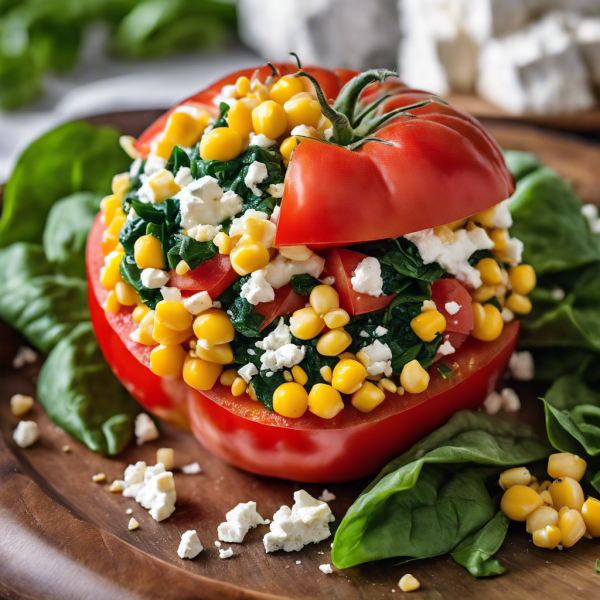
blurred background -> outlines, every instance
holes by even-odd
[[[287,60],[289,51],[297,52],[304,63],[360,69],[375,67],[395,68],[406,83],[438,93],[479,116],[511,117],[587,133],[600,130],[600,0],[237,0],[0,0],[0,181],[5,180],[17,153],[46,129],[65,120],[107,112],[168,107],[227,72],[269,60]]]

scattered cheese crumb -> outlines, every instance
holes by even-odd
[[[33,421],[20,421],[13,433],[13,439],[17,445],[22,448],[26,448],[34,444],[39,438],[39,430],[37,424]]]
[[[424,300],[421,308],[421,312],[425,312],[430,310],[434,310],[438,309],[434,301],[430,300]]]
[[[510,388],[505,388],[499,392],[494,391],[484,400],[483,407],[488,414],[493,415],[497,413],[502,409],[508,412],[515,412],[521,409],[521,404],[518,396],[514,390]]]
[[[318,500],[325,502],[330,502],[336,500],[336,495],[330,492],[326,489],[324,489],[322,493],[318,498]]]
[[[13,415],[19,417],[25,414],[33,407],[34,401],[32,397],[20,394],[16,394],[11,397],[10,401],[11,411]]]
[[[332,568],[330,564],[324,564],[319,566],[319,570],[325,574],[332,574],[333,572]]]
[[[71,450],[69,445],[63,445],[61,449],[63,453],[69,453]]]
[[[194,558],[203,551],[203,547],[199,539],[195,530],[189,530],[182,534],[180,544],[177,551],[178,556],[183,559],[192,559]]]
[[[450,301],[452,302],[445,303],[445,309],[450,315],[454,315],[463,307],[454,301]]]
[[[131,515],[133,513],[133,509],[129,508],[124,512],[128,515]]]
[[[93,475],[92,479],[94,483],[102,482],[106,480],[106,475],[103,473],[98,473],[100,474]]]
[[[266,522],[256,510],[256,502],[251,501],[246,503],[240,503],[226,514],[226,521],[222,523],[218,526],[218,536],[219,540],[230,543],[242,543],[247,532],[252,529]]]
[[[508,367],[511,375],[514,379],[521,381],[529,381],[533,379],[535,374],[535,370],[533,357],[531,353],[527,351],[516,351],[511,356]]]
[[[171,471],[174,466],[174,450],[171,448],[161,448],[157,450],[156,457],[156,463],[162,463],[167,471]]]
[[[257,367],[253,363],[249,363],[244,366],[238,369],[238,373],[243,379],[246,383],[250,383],[252,377],[258,373]]]
[[[455,349],[449,341],[447,341],[440,345],[437,352],[443,356],[451,355],[451,354],[455,353]]]
[[[225,559],[229,558],[233,555],[233,551],[231,547],[230,547],[226,550],[220,549],[219,552],[219,558],[221,559]]]
[[[26,346],[20,346],[17,351],[12,361],[12,365],[14,369],[19,369],[23,367],[28,364],[32,364],[36,362],[38,355],[34,350]]]
[[[190,314],[195,315],[199,314],[211,308],[213,304],[213,302],[210,296],[207,291],[203,291],[195,294],[185,299],[183,303],[185,308]]]
[[[301,562],[302,561],[298,560],[296,562],[297,565],[301,564]]]
[[[515,317],[514,313],[509,309],[505,307],[502,309],[501,316],[502,318],[505,323],[508,323],[513,321]]]
[[[217,541],[214,542],[215,546],[217,547],[221,547],[221,542],[217,540]]]
[[[399,584],[400,589],[404,592],[409,592],[417,590],[420,586],[420,582],[416,578],[410,574],[406,574],[400,579]]]
[[[134,518],[132,517],[129,522],[128,527],[129,530],[131,531],[136,529],[140,526],[139,525],[138,521]]]
[[[183,473],[188,475],[197,474],[201,473],[202,470],[198,462],[194,462],[187,465],[182,466],[181,469]]]
[[[145,413],[141,413],[135,417],[135,435],[137,444],[140,445],[158,438],[160,435],[158,430],[153,420]]]
[[[109,491],[113,493],[118,493],[123,492],[124,488],[124,481],[120,480],[114,480],[111,484],[109,488]]]
[[[380,337],[385,335],[388,331],[389,330],[381,326],[378,326],[375,330],[375,335],[379,336]]]

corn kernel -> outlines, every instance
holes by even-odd
[[[508,233],[506,229],[502,229],[496,228],[489,234],[490,239],[494,242],[494,251],[499,252],[506,250],[507,244],[509,237]]]
[[[156,342],[153,337],[153,325],[146,327],[139,327],[130,334],[129,337],[132,341],[148,346],[154,346]]]
[[[313,252],[307,246],[303,245],[297,245],[293,246],[285,246],[278,249],[279,253],[286,258],[296,261],[303,261],[307,260],[312,256]]]
[[[506,308],[517,314],[528,314],[532,309],[532,305],[531,301],[528,297],[518,294],[513,291],[507,299],[505,303]]]
[[[570,509],[559,516],[558,526],[561,533],[561,543],[563,547],[568,548],[573,546],[586,533],[586,526],[582,516],[578,510],[574,509]]]
[[[235,85],[236,93],[239,97],[243,97],[247,95],[250,91],[250,80],[245,76],[240,76],[237,80]]]
[[[592,497],[588,497],[583,506],[581,512],[587,531],[592,537],[600,537],[600,501]]]
[[[115,288],[118,283],[123,281],[120,272],[120,266],[124,253],[114,251],[105,257],[105,266],[101,269],[100,276],[100,281],[105,289],[111,290]]]
[[[336,356],[348,348],[352,342],[352,337],[342,328],[327,331],[317,342],[317,351],[324,356]]]
[[[324,137],[325,137],[325,133],[328,129],[332,128],[332,124],[330,120],[322,115],[321,119],[318,126],[318,132]]]
[[[292,153],[298,144],[300,140],[297,136],[292,136],[287,138],[281,143],[280,147],[280,151],[283,157],[284,163],[287,164],[291,159]]]
[[[20,417],[27,413],[32,407],[34,403],[33,397],[20,394],[15,394],[10,398],[11,413],[15,416]]]
[[[444,332],[446,328],[446,319],[438,310],[428,310],[417,315],[410,323],[412,329],[419,338],[426,342],[430,342],[434,340],[437,334],[440,334]]]
[[[111,233],[109,230],[105,230],[102,235],[101,244],[101,248],[102,254],[106,256],[111,252],[115,250],[119,243],[118,236],[119,235]]]
[[[105,308],[106,312],[117,313],[120,308],[120,304],[118,301],[116,294],[114,290],[111,290],[108,295],[105,304]]]
[[[365,381],[360,388],[352,395],[351,402],[356,409],[364,413],[370,412],[385,400],[385,393],[371,382]]]
[[[467,219],[459,219],[461,220],[453,221],[451,222],[446,224],[446,225],[450,230],[455,231],[463,227],[467,223]]]
[[[192,358],[188,356],[183,367],[183,378],[185,382],[193,388],[199,390],[206,390],[210,389],[214,386],[222,372],[222,365],[205,361],[199,358]]]
[[[194,321],[193,328],[194,332],[198,339],[205,340],[209,345],[224,344],[233,341],[235,335],[235,331],[227,313],[218,309],[209,309],[198,316]]]
[[[122,208],[121,201],[114,193],[103,198],[101,202],[102,218],[103,222],[107,225],[111,223],[116,213],[116,211]]]
[[[182,275],[183,275],[190,271],[190,268],[188,264],[183,260],[181,260],[177,265],[175,270],[177,274]]]
[[[182,331],[189,330],[192,325],[192,317],[181,302],[163,300],[157,303],[155,313],[163,325],[175,331]]]
[[[526,529],[528,533],[532,534],[537,530],[545,528],[547,526],[557,526],[558,522],[558,512],[553,508],[549,506],[540,506],[533,511],[527,518],[526,523]]]
[[[242,239],[230,253],[230,258],[232,267],[239,275],[244,276],[255,271],[263,268],[269,263],[270,257],[268,249],[264,246],[251,240],[245,241],[243,237]]]
[[[359,350],[356,354],[356,358],[365,368],[371,365],[371,361],[369,357],[366,353],[361,350]]]
[[[103,473],[98,473],[92,477],[93,482],[97,482],[96,483],[105,481],[106,479],[106,475]]]
[[[416,578],[410,574],[406,574],[400,579],[399,584],[401,591],[405,592],[409,592],[417,590],[420,586],[420,582]]]
[[[282,105],[298,94],[303,92],[302,82],[297,78],[287,76],[281,78],[274,84],[269,93],[269,98],[274,101]]]
[[[168,376],[176,376],[181,374],[184,362],[187,354],[184,348],[180,345],[172,345],[168,346],[160,345],[153,349],[150,355],[150,362],[151,370],[154,374],[165,377]]]
[[[210,116],[208,111],[192,106],[183,106],[177,108],[168,118],[162,137],[158,142],[155,150],[155,153],[163,158],[168,159],[175,145],[178,144],[185,147],[190,147],[195,145],[201,137],[208,123]]]
[[[165,269],[165,262],[161,242],[155,236],[149,235],[144,235],[137,239],[134,245],[134,258],[137,266],[141,269],[150,268]]]
[[[135,147],[136,138],[128,135],[124,135],[119,137],[119,144],[129,157],[134,160],[142,157],[139,152]]]
[[[156,453],[156,463],[162,463],[164,466],[166,471],[172,471],[175,465],[174,454],[174,450],[171,448],[159,448]]]
[[[273,247],[276,231],[276,225],[268,220],[251,217],[246,220],[244,227],[244,233],[249,236],[257,243],[267,248]]]
[[[118,200],[120,205],[126,193],[130,186],[130,176],[128,172],[124,173],[116,174],[113,178],[111,184],[111,190]]]
[[[210,349],[206,349],[199,345],[196,346],[196,353],[198,357],[204,360],[223,365],[233,363],[233,352],[229,343],[211,345]]]
[[[326,285],[319,285],[314,287],[309,296],[309,302],[317,314],[322,317],[327,313],[332,310],[339,308],[339,296],[336,290],[332,286]]]
[[[324,323],[312,307],[305,307],[294,312],[290,320],[290,327],[293,335],[299,339],[304,340],[312,339],[320,333],[324,327]]]
[[[127,283],[123,281],[116,283],[115,292],[118,300],[121,305],[126,306],[133,306],[137,304],[140,299],[138,294],[134,287]]]
[[[384,391],[387,391],[391,393],[396,393],[398,388],[395,383],[391,380],[386,378],[384,378],[379,382],[378,387]]]
[[[123,481],[115,480],[110,484],[109,489],[110,493],[119,493],[123,492],[124,488],[124,486]]]
[[[252,110],[252,120],[254,131],[258,134],[262,134],[271,139],[276,139],[285,133],[287,125],[286,113],[283,106],[271,100],[262,103]]]
[[[563,506],[558,512],[559,519],[570,510],[568,506]]]
[[[587,466],[586,461],[579,457],[570,453],[557,453],[550,455],[548,462],[548,474],[555,479],[563,477],[569,477],[577,481],[580,481],[585,473]]]
[[[428,373],[420,364],[416,359],[415,359],[405,364],[403,368],[400,377],[400,382],[403,388],[410,393],[417,394],[426,390],[429,384],[430,378]]]
[[[513,267],[511,267],[509,271],[509,276],[513,292],[524,296],[530,293],[536,287],[536,277],[535,270],[529,265],[523,264]]]
[[[308,380],[308,376],[302,367],[295,365],[291,370],[294,381],[299,384],[304,386]]]
[[[443,243],[448,244],[452,243],[454,241],[455,237],[454,231],[445,225],[437,226],[433,228],[434,233]]]
[[[523,467],[508,469],[501,474],[499,480],[499,484],[502,489],[505,490],[515,485],[523,485],[527,486],[531,483],[532,479],[531,475],[527,468]]]
[[[504,324],[500,311],[492,304],[487,304],[483,305],[477,302],[473,302],[472,305],[474,320],[474,326],[470,334],[477,339],[484,341],[493,341],[501,335]]]
[[[543,501],[538,493],[526,486],[522,485],[514,485],[505,491],[501,500],[501,511],[510,519],[516,521],[526,521],[527,517],[535,510],[543,505]]]
[[[154,323],[152,335],[155,341],[160,344],[168,346],[181,344],[191,337],[192,333],[192,326],[185,330],[174,330],[163,323],[158,314],[155,314],[154,319]]]
[[[356,355],[351,352],[347,352],[340,353],[337,358],[340,360],[357,360],[357,359]]]
[[[492,258],[482,258],[477,264],[476,268],[479,272],[481,276],[481,280],[484,285],[489,285],[493,286],[502,284],[502,275],[500,265]]]
[[[223,232],[219,232],[212,241],[218,247],[220,254],[228,255],[231,253],[233,246],[232,240],[229,235]]]
[[[330,385],[326,384],[317,384],[312,387],[308,397],[308,407],[311,413],[325,419],[330,419],[336,416],[345,407],[340,393]]]
[[[545,481],[541,483],[538,492],[540,493],[543,491],[548,490],[548,489],[552,482],[549,480],[545,480]]]
[[[228,116],[228,124],[230,128],[238,133],[242,139],[247,139],[253,131],[252,114],[253,109],[258,105],[258,101],[253,99],[248,98],[237,102],[229,109]]]
[[[237,377],[232,384],[231,389],[233,396],[238,397],[244,394],[247,388],[247,385],[244,379],[240,377]]]
[[[290,371],[286,370],[283,373],[284,380],[287,382],[290,382],[294,381],[293,377]]]
[[[273,395],[273,407],[274,411],[283,416],[291,418],[298,418],[302,416],[306,410],[308,405],[308,394],[303,386],[295,382],[287,382],[280,385],[275,391]]]
[[[319,103],[315,100],[308,98],[295,98],[287,101],[283,106],[287,120],[287,128],[289,132],[296,127],[301,125],[305,125],[309,127],[317,128],[321,119],[321,109]]]
[[[558,526],[548,525],[543,528],[533,531],[533,542],[535,546],[548,549],[553,549],[561,542],[562,534]]]
[[[324,321],[328,328],[333,329],[343,327],[348,324],[350,320],[350,316],[344,309],[340,308],[336,308],[331,310],[323,316]]]
[[[562,477],[553,481],[548,490],[552,497],[554,508],[558,510],[566,506],[570,509],[581,510],[584,503],[584,496],[582,488],[578,481],[569,477]]]
[[[497,291],[497,287],[492,286],[488,285],[482,285],[475,290],[471,292],[471,296],[474,301],[482,303],[486,302],[495,296]]]
[[[533,482],[529,484],[529,486],[530,488],[539,493],[539,484],[536,482],[531,481]]]
[[[179,184],[175,183],[173,174],[170,171],[163,169],[149,176],[147,183],[153,191],[153,203],[158,204],[178,193],[180,190]]]
[[[538,487],[538,492],[543,501],[549,506],[553,507],[553,500],[551,495],[549,491],[545,490],[540,492]]]
[[[359,362],[355,360],[341,360],[334,367],[331,383],[334,388],[345,394],[352,394],[358,390],[362,385],[367,375],[365,367]]]
[[[151,326],[154,324],[155,311],[153,310],[148,309],[143,316],[139,324],[139,326],[143,328]]]
[[[494,221],[496,206],[492,206],[492,207],[471,217],[470,220],[475,223],[479,223],[482,227],[493,228],[494,226]]]
[[[234,159],[242,152],[243,144],[242,138],[239,133],[228,127],[221,127],[213,130],[204,136],[200,143],[200,155],[203,160],[211,160],[226,161]]]
[[[255,391],[253,386],[251,385],[253,384],[249,384],[248,389],[248,394],[252,401],[258,401],[258,398]]]
[[[261,103],[267,101],[269,94],[269,90],[264,84],[256,80],[251,83],[251,90],[247,97],[257,99]]]
[[[237,371],[234,369],[228,369],[222,373],[219,380],[222,385],[229,387],[231,387],[236,379],[238,378]]]

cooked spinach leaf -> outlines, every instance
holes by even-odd
[[[292,288],[294,292],[300,295],[309,295],[316,286],[321,285],[321,282],[317,279],[307,274],[303,274],[299,275],[292,275],[290,283]]]
[[[191,162],[190,155],[183,146],[175,145],[170,156],[165,168],[173,173],[173,175],[177,175],[180,168],[185,167],[191,168]]]
[[[128,218],[125,222],[119,233],[119,241],[123,246],[127,254],[132,255],[134,254],[135,242],[141,237],[146,234],[147,224],[143,219],[137,217],[132,219]]]
[[[204,262],[214,257],[217,253],[218,249],[212,241],[208,242],[199,242],[193,238],[180,234],[176,234],[169,239],[171,246],[167,255],[169,265],[171,269],[175,269],[181,260],[185,260],[191,271]]]
[[[254,306],[246,299],[239,296],[234,301],[226,310],[236,331],[242,335],[252,338],[256,338],[260,336],[260,327],[265,319],[265,317],[254,311]]]
[[[151,289],[147,288],[142,284],[141,277],[142,270],[137,265],[134,258],[129,255],[124,255],[120,265],[120,272],[123,280],[131,285],[135,288],[143,302],[148,305],[151,309],[155,308],[157,303],[163,299],[159,289]]]

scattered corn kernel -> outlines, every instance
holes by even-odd
[[[116,313],[119,311],[120,307],[116,294],[114,290],[111,290],[108,295],[105,304],[105,308],[106,312]]]
[[[295,382],[287,382],[280,385],[275,391],[273,395],[273,407],[274,411],[283,416],[291,418],[298,418],[302,416],[306,410],[308,405],[308,394],[303,386]]]
[[[242,377],[236,377],[231,387],[232,393],[236,397],[240,396],[245,393],[246,389],[247,389],[247,385],[245,381]]]
[[[330,419],[336,416],[345,407],[340,393],[330,385],[326,384],[317,384],[312,387],[308,397],[308,407],[311,413],[325,419]]]
[[[148,234],[137,239],[134,245],[134,257],[136,264],[139,269],[152,268],[161,269],[165,269],[165,262],[161,242],[157,238],[152,235]]]
[[[269,93],[269,98],[274,101],[282,105],[298,94],[303,92],[302,82],[297,78],[287,76],[281,78],[274,84]]]
[[[348,324],[350,320],[350,316],[344,309],[340,308],[334,308],[327,313],[323,317],[324,321],[328,328],[333,329],[343,327]]]
[[[400,377],[400,382],[403,388],[410,393],[417,394],[426,390],[429,384],[430,378],[428,373],[420,364],[416,359],[415,359],[405,364],[403,368]]]
[[[540,496],[545,503],[550,506],[553,506],[553,500],[551,495],[549,491],[548,490],[544,490],[540,492],[538,488],[538,494],[539,492]]]
[[[254,241],[250,237],[245,241],[243,237],[231,252],[230,257],[232,267],[239,275],[244,276],[255,271],[263,268],[269,263],[270,257],[268,249],[261,244]]]
[[[402,592],[409,592],[414,591],[420,588],[420,583],[415,577],[410,574],[405,574],[400,580],[398,584]]]
[[[237,80],[235,85],[236,93],[239,97],[246,96],[250,91],[250,80],[245,76],[240,76]]]
[[[114,251],[105,256],[105,266],[101,268],[100,275],[100,281],[105,289],[110,290],[114,290],[117,284],[123,280],[120,273],[120,266],[124,253]]]
[[[232,252],[233,244],[231,238],[227,234],[223,232],[219,232],[212,241],[219,249],[220,254],[228,255]]]
[[[204,360],[222,365],[231,364],[233,361],[233,351],[229,343],[225,343],[219,344],[212,345],[208,350],[200,345],[197,345],[195,350],[198,357]]]
[[[20,394],[15,394],[10,398],[11,413],[15,416],[19,417],[24,415],[33,407],[34,401],[32,397]]]
[[[570,509],[560,516],[559,517],[558,527],[561,533],[561,543],[563,547],[568,548],[572,547],[586,533],[586,526],[582,516],[578,510],[574,509]]]
[[[552,482],[549,480],[545,480],[545,481],[541,483],[539,489],[538,488],[538,493],[540,493],[548,489]]]
[[[290,382],[294,381],[294,379],[290,371],[286,370],[285,370],[283,374],[284,379],[286,382]]]
[[[563,477],[569,477],[576,481],[580,481],[585,473],[587,466],[587,462],[578,456],[571,453],[558,453],[550,455],[548,462],[548,473],[552,478],[557,479]]]
[[[301,261],[308,260],[312,256],[313,252],[307,246],[303,245],[295,245],[291,246],[285,246],[278,249],[279,253],[286,258],[296,261]]]
[[[565,506],[570,509],[581,510],[584,503],[584,496],[582,488],[578,481],[569,477],[562,477],[553,481],[548,490],[552,497],[553,503],[553,507],[558,510]]]
[[[536,287],[536,276],[535,271],[532,266],[524,264],[513,267],[511,267],[509,271],[509,277],[513,292],[525,296],[529,294]]]
[[[256,100],[248,98],[237,102],[229,109],[227,120],[230,128],[238,133],[243,139],[247,139],[253,131],[252,112],[254,108],[258,105]]]
[[[537,530],[545,528],[547,526],[557,526],[558,522],[558,512],[553,508],[549,506],[540,506],[533,511],[527,518],[526,523],[526,529],[528,533],[532,534]]]
[[[190,327],[185,330],[175,330],[165,325],[160,318],[158,314],[154,314],[154,324],[152,334],[153,339],[160,344],[167,346],[171,346],[184,343],[192,334],[192,328]]]
[[[324,356],[336,356],[347,349],[352,342],[352,337],[342,328],[337,328],[327,332],[317,341],[317,351]]]
[[[318,101],[310,98],[300,98],[289,99],[283,106],[287,120],[287,128],[289,132],[296,127],[302,125],[315,128],[318,127],[321,117],[321,109]]]
[[[163,169],[149,176],[149,177],[146,183],[152,189],[153,195],[153,203],[158,204],[178,193],[180,189],[179,185],[175,182],[173,172]]]
[[[359,389],[352,396],[351,403],[356,409],[364,413],[370,412],[385,400],[385,393],[375,385],[369,381],[365,381]]]
[[[131,531],[136,529],[139,527],[139,523],[136,519],[132,517],[129,522],[128,525],[128,529]]]
[[[533,542],[535,546],[548,549],[553,549],[561,542],[562,534],[560,528],[554,525],[546,525],[546,526],[533,532]]]
[[[228,369],[222,373],[219,380],[222,385],[229,387],[231,387],[236,379],[238,378],[237,371],[234,369]]]
[[[124,491],[123,481],[118,480],[114,480],[109,487],[109,491],[112,493],[120,493]]]
[[[470,334],[477,339],[484,341],[493,341],[501,335],[504,325],[500,311],[493,304],[487,304],[483,305],[477,302],[473,302],[472,305],[474,320],[474,326]]]
[[[304,340],[314,339],[324,328],[324,322],[311,306],[306,308],[300,309],[294,312],[290,320],[290,327],[293,335],[299,339]]]
[[[106,477],[107,476],[103,473],[98,473],[92,477],[93,482],[97,482],[96,483],[105,481]]]
[[[308,380],[308,376],[304,369],[298,365],[295,365],[291,370],[294,381],[299,384],[304,386]]]
[[[528,469],[524,467],[519,467],[517,468],[513,468],[505,471],[500,475],[499,482],[500,487],[505,490],[515,485],[523,485],[527,486],[531,483],[532,479],[531,475]]]
[[[501,511],[510,519],[516,521],[525,521],[530,514],[539,507],[543,505],[543,501],[538,493],[526,486],[522,485],[514,485],[506,490],[503,495],[501,502]]]
[[[180,260],[175,269],[176,273],[179,275],[183,275],[190,271],[190,267],[184,260]]]
[[[175,463],[174,458],[174,450],[171,448],[159,448],[156,453],[156,462],[164,465],[166,471],[171,471],[174,467]]]
[[[398,388],[397,387],[395,383],[391,380],[386,378],[384,378],[379,382],[378,387],[379,387],[385,391],[387,391],[391,393],[396,393]]]
[[[426,342],[430,342],[434,340],[437,334],[440,334],[444,332],[446,328],[446,319],[438,310],[428,310],[417,315],[410,323],[412,329],[419,338]]]
[[[532,305],[531,300],[527,297],[514,292],[510,294],[506,300],[505,305],[508,309],[515,313],[520,314],[528,314],[532,309]]]
[[[185,359],[187,354],[184,348],[180,345],[168,345],[170,346],[159,345],[150,352],[150,361],[151,371],[155,374],[163,377],[170,376],[177,376],[181,374]]]
[[[280,151],[286,164],[290,161],[292,154],[295,149],[300,141],[299,137],[293,136],[287,138],[281,143],[280,147]]]
[[[269,220],[250,217],[245,221],[244,228],[244,233],[249,236],[257,243],[267,248],[273,247],[276,231],[276,225]]]
[[[213,130],[204,136],[200,143],[200,155],[203,160],[213,160],[226,161],[234,159],[242,152],[243,144],[242,138],[239,133],[228,127],[221,127]]]
[[[362,385],[367,375],[365,367],[359,362],[355,360],[347,359],[338,362],[334,367],[331,382],[334,388],[345,394],[352,394],[358,390]]]
[[[492,228],[495,226],[494,225],[496,206],[492,206],[492,207],[473,216],[469,219],[473,222],[479,224],[483,227]]]
[[[188,330],[192,324],[192,317],[181,302],[163,300],[157,303],[155,311],[156,311],[156,315],[165,326],[176,331],[181,331]]]
[[[148,346],[155,346],[156,342],[153,337],[153,325],[147,327],[139,327],[135,330],[129,335],[130,339],[138,343]]]
[[[477,264],[476,268],[479,272],[481,276],[481,280],[484,285],[489,285],[493,286],[502,284],[502,276],[501,269],[497,261],[490,257],[481,259]]]
[[[332,379],[332,371],[331,367],[327,366],[323,366],[320,370],[320,374],[323,379],[328,383],[331,383]]]
[[[137,304],[139,300],[139,296],[137,292],[134,287],[123,281],[119,281],[115,286],[115,293],[120,304],[124,306],[133,306]]]
[[[588,497],[581,510],[581,514],[585,523],[587,531],[592,537],[600,537],[600,501],[592,497]]]

